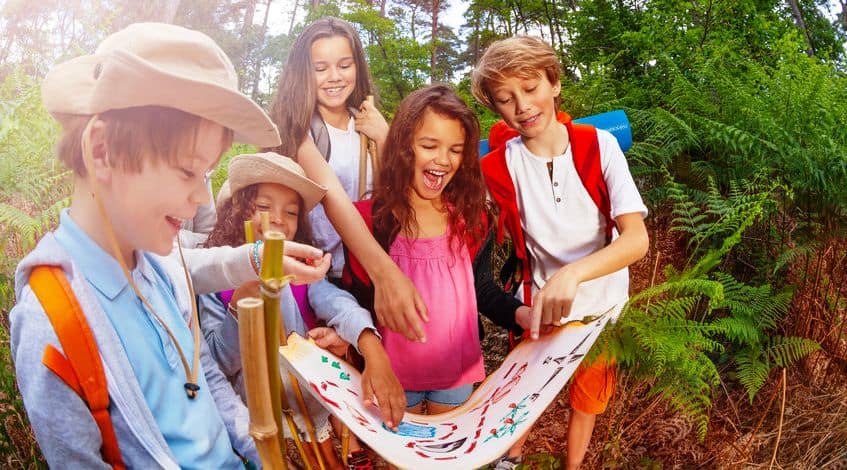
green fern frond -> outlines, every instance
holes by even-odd
[[[765,337],[763,332],[752,319],[748,318],[730,316],[718,319],[711,323],[709,327],[714,333],[722,335],[730,341],[745,344],[759,344]]]
[[[738,381],[744,386],[751,404],[753,399],[766,381],[772,367],[768,361],[760,348],[751,346],[743,348],[735,353],[736,375]]]
[[[787,249],[781,252],[774,263],[774,266],[772,270],[772,275],[776,275],[780,270],[796,261],[797,259],[807,257],[809,256],[818,250],[818,245],[814,243],[811,243],[806,245],[801,245]]]
[[[820,344],[814,341],[805,338],[797,337],[789,337],[775,336],[770,338],[767,347],[764,352],[770,360],[780,367],[787,367],[795,362],[820,348]]]
[[[15,233],[28,245],[34,244],[35,236],[40,227],[39,220],[30,216],[16,207],[5,203],[0,203],[0,225],[4,225],[10,233]]]

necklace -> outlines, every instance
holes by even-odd
[[[187,381],[183,386],[189,399],[194,399],[200,389],[198,382],[200,351],[200,339],[199,320],[193,286],[185,263],[181,245],[177,242],[181,262],[188,286],[192,309],[190,323],[194,349],[193,359],[190,367],[183,351],[173,332],[161,318],[149,302],[142,294],[133,280],[125,260],[120,251],[119,245],[110,220],[105,209],[94,174],[93,155],[91,150],[90,135],[93,124],[100,115],[94,115],[88,123],[83,133],[82,142],[83,157],[87,168],[88,177],[101,218],[115,258],[118,262],[125,277],[128,281],[136,295],[147,310],[165,330],[178,352]]]

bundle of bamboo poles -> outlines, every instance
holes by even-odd
[[[250,298],[239,300],[239,336],[246,391],[251,423],[250,432],[255,439],[264,467],[288,469],[284,458],[277,459],[277,455],[287,454],[287,446],[281,430],[283,417],[307,470],[311,470],[312,466],[301,441],[279,368],[279,346],[287,343],[287,331],[280,311],[280,294],[293,277],[283,275],[284,233],[270,230],[267,213],[263,211],[260,215],[264,237],[264,251],[260,274],[261,286],[261,299]],[[296,377],[289,372],[289,382],[305,424],[319,468],[325,470],[325,465],[319,448],[314,426]],[[245,240],[252,240],[252,221],[245,221]],[[243,314],[241,302],[245,303]],[[260,319],[258,311],[262,311]]]

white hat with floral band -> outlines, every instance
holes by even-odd
[[[49,72],[42,85],[43,103],[52,115],[94,115],[110,110],[146,106],[159,106],[177,109],[212,121],[234,131],[236,141],[264,147],[274,147],[280,145],[280,137],[276,127],[266,113],[255,103],[239,91],[236,71],[223,50],[208,36],[200,32],[173,25],[160,23],[135,23],[105,38],[93,54],[74,58],[56,66]]]

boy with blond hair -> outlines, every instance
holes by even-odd
[[[248,412],[216,365],[200,335],[194,295],[186,271],[169,255],[182,222],[193,217],[198,207],[209,202],[208,176],[234,139],[261,147],[279,145],[279,134],[264,111],[238,91],[236,71],[223,51],[207,35],[172,25],[150,23],[132,25],[106,38],[93,54],[72,59],[53,68],[43,82],[44,105],[64,127],[57,155],[73,172],[74,186],[70,208],[62,211],[58,228],[44,236],[16,270],[17,305],[10,311],[11,345],[19,387],[37,440],[49,466],[83,468],[131,467],[144,468],[238,468],[246,459],[259,460],[248,430]],[[248,270],[249,245],[229,252]],[[204,281],[204,290],[227,284],[227,279]]]
[[[498,114],[515,132],[515,136],[483,158],[481,164],[490,195],[501,211],[498,235],[501,241],[505,228],[511,236],[521,268],[524,302],[533,306],[531,338],[537,338],[540,330],[612,308],[614,321],[628,299],[628,266],[644,256],[648,247],[648,238],[643,219],[647,213],[616,139],[608,132],[573,123],[565,113],[556,114],[560,103],[560,64],[554,50],[540,39],[524,36],[496,41],[487,49],[473,72],[472,91],[477,100]],[[570,389],[571,410],[567,438],[567,469],[576,469],[581,465],[588,447],[597,415],[605,410],[614,389],[614,359],[602,356],[592,364],[582,364],[574,376]],[[521,447],[518,443],[496,468],[512,468],[520,461]]]

